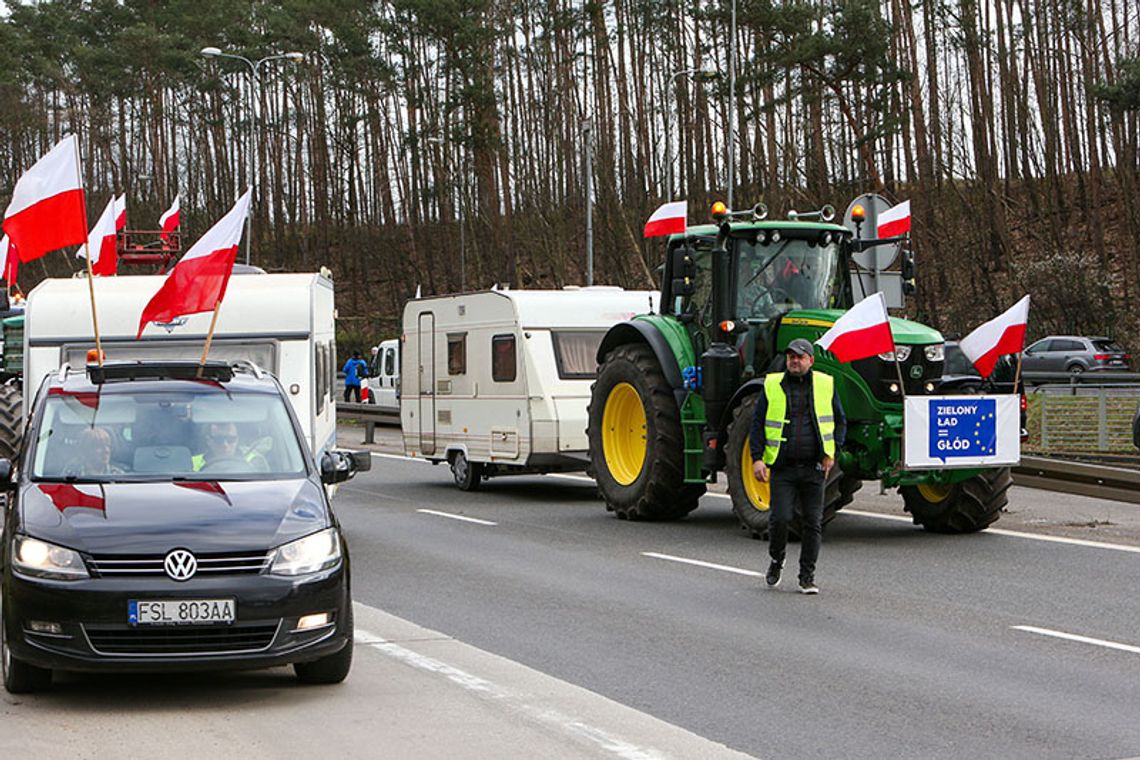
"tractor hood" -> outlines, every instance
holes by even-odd
[[[889,317],[890,325],[895,343],[899,345],[926,345],[944,342],[940,332],[930,327],[914,321],[893,317]],[[844,314],[844,310],[826,309],[800,310],[790,312],[783,317],[781,325],[788,327],[816,328],[821,333],[832,327],[836,320]]]

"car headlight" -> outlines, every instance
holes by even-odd
[[[13,568],[23,574],[41,578],[61,580],[74,580],[90,578],[84,562],[78,552],[26,536],[16,536],[13,541],[11,554]]]
[[[294,576],[318,572],[335,566],[341,559],[342,554],[339,535],[335,528],[329,528],[281,546],[275,550],[269,571],[271,575]]]
[[[944,360],[944,344],[939,343],[926,346],[924,352],[926,360],[932,362],[939,362]]]
[[[894,362],[896,359],[900,362],[904,362],[909,358],[911,351],[911,347],[907,345],[903,345],[901,346],[896,346],[895,352],[885,352],[878,355],[881,360],[887,362]]]

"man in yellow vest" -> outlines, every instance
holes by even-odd
[[[758,399],[750,437],[754,476],[760,481],[770,481],[769,550],[771,561],[766,577],[767,584],[772,588],[779,584],[784,563],[789,523],[799,503],[802,528],[799,580],[800,593],[815,594],[819,592],[814,577],[821,541],[821,526],[825,485],[846,432],[846,419],[831,376],[812,370],[815,349],[806,339],[794,339],[786,348],[786,371],[767,374],[763,392]]]

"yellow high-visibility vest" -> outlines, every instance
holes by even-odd
[[[787,422],[787,396],[781,384],[785,373],[769,373],[765,378],[764,389],[767,400],[767,412],[765,420],[765,446],[761,460],[768,465],[772,465],[777,457],[782,443],[785,439],[783,435],[784,426]],[[813,411],[821,439],[824,455],[831,458],[835,458],[835,444],[834,437],[835,423],[833,407],[834,379],[828,375],[813,371]]]

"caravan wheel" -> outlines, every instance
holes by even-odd
[[[450,467],[456,484],[462,491],[474,491],[480,489],[483,473],[483,464],[478,462],[470,462],[463,451],[457,451],[451,459]]]

